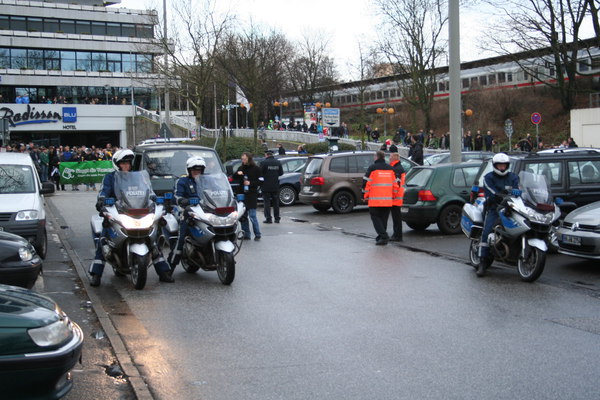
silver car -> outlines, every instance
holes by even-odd
[[[560,253],[577,257],[592,259],[600,259],[600,201],[598,201],[576,209],[567,215],[557,233],[559,248]]]

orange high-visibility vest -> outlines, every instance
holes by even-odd
[[[403,205],[403,201],[405,190],[405,173],[402,173],[400,178],[399,183],[398,197],[394,198],[393,201],[393,206],[401,206]],[[398,159],[391,164],[393,166],[400,162]]]
[[[393,199],[398,196],[399,186],[394,171],[390,169],[391,170],[376,170],[372,171],[367,181],[365,188],[365,199],[368,199],[368,207],[391,207],[393,204]]]

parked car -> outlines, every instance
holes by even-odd
[[[221,172],[226,172],[217,153],[214,149],[206,147],[188,144],[168,143],[135,146],[133,150],[135,155],[133,166],[134,171],[146,170],[150,176],[153,190],[158,195],[162,195],[168,192],[173,192],[176,181],[179,177],[187,175],[186,163],[188,158],[194,156],[199,156],[205,159],[207,166],[205,170],[205,174],[209,174]]]
[[[557,232],[557,236],[560,253],[572,256],[590,259],[600,259],[600,201],[598,201],[579,208],[573,211],[566,216],[561,226]]]
[[[415,230],[425,230],[431,223],[436,223],[441,231],[446,234],[456,234],[461,232],[460,225],[463,205],[469,200],[471,188],[480,167],[480,163],[468,162],[458,163],[439,164],[428,166],[421,166],[413,168],[406,176],[403,207],[401,207],[402,219],[409,227]]]
[[[363,177],[368,168],[374,161],[375,151],[355,151],[353,152],[341,152],[316,155],[309,157],[308,161],[301,178],[301,190],[299,196],[299,201],[305,204],[309,204],[319,211],[325,211],[332,207],[335,212],[341,214],[351,212],[356,205],[366,204],[363,199],[362,189]],[[406,173],[417,164],[401,156],[401,162]]]
[[[23,237],[33,244],[40,257],[45,258],[47,250],[47,240],[45,204],[44,195],[54,193],[54,185],[50,182],[41,182],[34,164],[29,154],[2,152],[0,156],[0,231],[10,232]]]
[[[493,157],[495,153],[491,152],[481,151],[462,151],[461,154],[462,162],[472,161],[477,162]],[[424,165],[432,165],[442,163],[447,163],[451,162],[451,156],[450,152],[442,152],[428,155],[424,159]]]
[[[550,183],[553,196],[573,205],[573,208],[580,207],[600,200],[600,152],[585,149],[580,151],[552,152],[528,153],[509,155],[511,159],[510,170],[517,174],[524,170],[538,174],[543,174]],[[483,177],[492,170],[491,159],[482,164],[475,180],[475,184],[480,186],[482,192]],[[572,211],[565,207],[561,206],[561,210]]]
[[[7,285],[0,285],[0,355],[0,386],[2,390],[2,398],[11,399],[57,399],[63,397],[71,390],[73,383],[70,372],[81,359],[83,343],[83,334],[81,328],[69,318],[52,299],[29,290]]]
[[[30,289],[35,283],[42,267],[42,260],[36,252],[32,244],[22,237],[6,232],[0,232],[0,283],[5,284],[18,286]]]

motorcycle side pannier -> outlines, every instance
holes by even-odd
[[[472,204],[466,203],[463,207],[462,212],[461,223],[461,227],[463,232],[466,236],[470,238],[474,238],[478,237],[481,233],[483,228],[483,209],[482,205],[478,204]]]

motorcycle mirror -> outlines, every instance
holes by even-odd
[[[199,203],[199,199],[194,197],[189,199],[189,203],[190,205],[194,205],[194,206],[198,204]]]
[[[106,198],[104,201],[105,206],[111,206],[115,204],[115,199],[113,198]]]
[[[164,194],[164,198],[167,200],[169,200],[173,199],[173,193],[171,192],[167,192]]]
[[[157,197],[155,201],[157,205],[158,204],[164,204],[165,198],[163,197]]]

